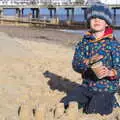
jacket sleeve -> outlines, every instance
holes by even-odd
[[[114,68],[117,72],[117,77],[120,78],[120,43],[119,43],[116,41],[115,41],[111,43],[111,47],[112,51],[111,50],[112,56],[113,66],[113,70]]]
[[[83,42],[79,42],[76,46],[75,51],[72,62],[72,66],[75,71],[81,73],[85,72],[86,71],[88,66],[84,63],[83,62],[84,58],[85,60],[85,50]]]

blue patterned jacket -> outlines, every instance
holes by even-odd
[[[100,39],[95,39],[95,38],[89,31],[88,33],[84,35],[83,39],[76,45],[76,47],[72,63],[73,69],[77,72],[81,73],[83,78],[83,82],[82,85],[89,88],[89,90],[97,91],[101,92],[104,91],[108,91],[112,93],[116,92],[118,90],[120,77],[120,45],[117,40],[114,40],[113,38],[113,34],[108,34],[103,37]],[[117,71],[117,75],[116,78],[111,80],[110,77],[106,77],[99,80],[91,69],[89,65],[87,65],[84,63],[83,62],[84,59],[88,59],[97,54],[98,54],[105,56],[103,57],[105,58],[101,59],[101,60],[105,66],[109,68],[110,69],[114,69]]]

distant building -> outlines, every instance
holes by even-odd
[[[26,4],[24,5],[29,4],[39,4],[37,5],[44,4],[48,4],[61,5],[65,5],[73,3],[74,3],[78,0],[0,0],[0,5],[13,5]],[[87,5],[92,5],[93,3],[100,2],[107,4],[118,4],[116,5],[120,4],[120,0],[84,0],[84,4]]]
[[[76,0],[70,0],[70,2],[76,2]]]
[[[101,0],[85,0],[84,3],[84,5],[91,5],[97,2],[100,2],[101,4]]]
[[[14,3],[17,4],[28,4],[32,1],[30,0],[14,0]]]
[[[113,4],[116,5],[120,4],[120,0],[83,0],[85,1],[84,4],[87,5],[92,5],[94,3],[99,2],[110,5],[110,4],[113,5]]]
[[[118,5],[119,4],[120,6],[120,0],[101,0],[102,3],[109,4],[113,4]]]
[[[51,0],[37,0],[39,4],[45,3],[48,4],[46,3],[51,3],[53,1]]]
[[[51,3],[57,5],[64,5],[69,3],[69,0],[51,0]]]
[[[30,3],[31,0],[0,0],[0,5],[11,5],[22,4],[26,4]]]
[[[49,3],[53,0],[0,0],[0,5],[16,5],[23,4],[21,5],[32,4],[38,4],[38,5],[42,3]]]
[[[5,4],[13,5],[14,4],[14,0],[0,0],[0,5],[7,5]]]

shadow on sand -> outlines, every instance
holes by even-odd
[[[49,71],[45,71],[43,74],[45,77],[50,79],[48,82],[48,84],[52,90],[59,90],[60,92],[64,92],[68,94],[71,90],[79,86],[80,84],[73,82],[72,82],[68,79],[60,76],[56,74]]]

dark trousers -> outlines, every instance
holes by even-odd
[[[65,106],[65,109],[69,104],[70,101],[74,101],[78,102],[79,105],[84,107],[83,108],[83,109],[85,113],[100,113],[101,115],[106,114],[110,114],[112,112],[113,108],[114,101],[115,99],[114,94],[107,92],[101,92],[89,91],[88,88],[81,86],[78,87],[72,91],[73,92],[68,93],[68,95],[61,100],[62,104],[63,102]]]

